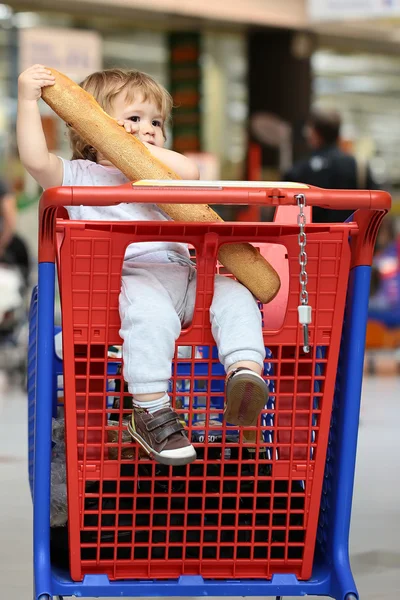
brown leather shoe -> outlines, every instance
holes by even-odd
[[[257,438],[258,436],[259,444],[258,451],[261,457],[265,458],[266,449],[265,445],[264,438],[262,431],[257,432],[257,429],[252,429],[246,430],[246,428],[243,432],[243,440],[246,445],[246,448],[250,455],[255,453],[257,450]],[[247,444],[252,444],[252,446],[247,446]]]
[[[187,437],[184,427],[177,414],[171,407],[163,408],[152,414],[140,408],[135,407],[133,411],[131,421],[128,425],[128,430],[133,439],[139,443],[149,456],[155,459],[159,463],[167,465],[184,465],[193,462],[196,458],[196,452]]]
[[[241,426],[251,426],[256,425],[260,413],[267,403],[269,393],[267,384],[262,377],[250,369],[243,367],[239,367],[228,374],[226,381],[226,404],[224,414],[224,420],[231,424]]]

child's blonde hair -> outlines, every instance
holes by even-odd
[[[165,139],[165,124],[169,119],[173,104],[172,98],[168,91],[147,74],[136,70],[128,70],[115,68],[96,72],[87,77],[80,85],[85,90],[93,96],[105,112],[109,113],[112,108],[115,97],[125,90],[127,102],[133,102],[139,92],[143,101],[153,102],[159,110],[163,120],[163,134]],[[74,129],[70,128],[69,132],[71,145],[73,153],[72,160],[85,159],[97,162],[97,151],[81,138]]]

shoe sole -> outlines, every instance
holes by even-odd
[[[238,373],[232,377],[227,386],[226,395],[227,400],[224,415],[225,421],[231,424],[241,426],[252,426],[256,425],[260,413],[265,406],[268,400],[268,387],[266,383],[256,375],[249,373]]]
[[[195,460],[197,456],[195,449],[193,447],[193,452],[191,455],[183,457],[166,457],[159,453],[150,446],[137,432],[133,430],[131,425],[129,422],[127,429],[133,440],[137,442],[150,458],[154,459],[157,462],[164,465],[175,466],[181,466],[189,464]]]

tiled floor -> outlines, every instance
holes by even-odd
[[[365,378],[363,400],[352,525],[351,548],[353,571],[360,591],[360,600],[392,600],[400,598],[400,439],[399,431],[400,415],[400,379],[379,379]],[[31,506],[27,480],[26,449],[26,403],[23,394],[16,390],[6,390],[0,381],[0,587],[0,598],[6,600],[32,600],[32,593]]]

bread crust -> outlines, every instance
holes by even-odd
[[[42,99],[89,144],[120,170],[131,182],[146,179],[171,180],[180,179],[178,175],[153,156],[149,150],[134,136],[129,134],[111,117],[102,109],[93,96],[67,77],[54,69],[50,69],[55,78],[55,85],[42,88]],[[218,258],[225,267],[263,303],[268,303],[276,296],[280,287],[280,278],[273,268],[250,243],[224,245],[219,249]],[[222,221],[221,217],[207,205],[162,204],[160,208],[174,220],[190,222],[215,222]]]

